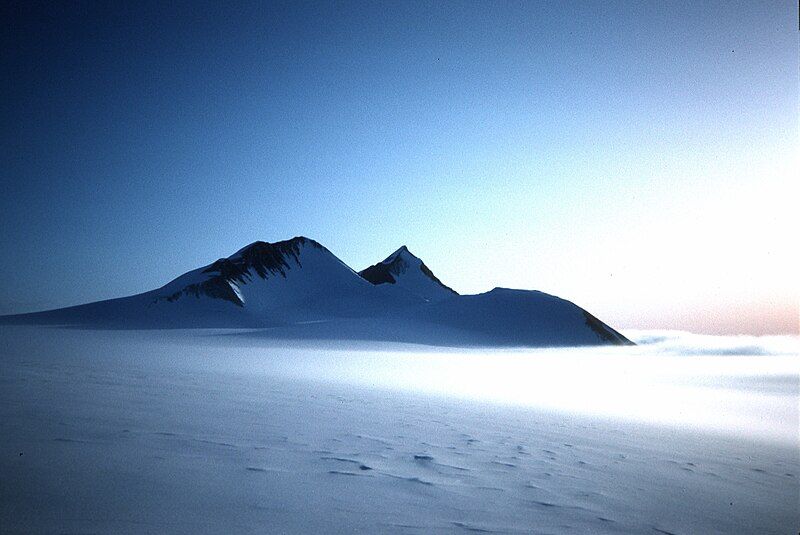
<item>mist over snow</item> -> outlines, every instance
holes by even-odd
[[[256,373],[276,373],[319,380],[489,402],[677,428],[737,434],[795,444],[798,436],[798,409],[796,401],[800,388],[800,355],[796,337],[771,337],[767,341],[754,336],[750,346],[741,345],[737,337],[686,335],[695,342],[682,354],[678,345],[659,342],[631,347],[520,349],[448,349],[419,346],[385,347],[316,345],[282,354],[267,362],[245,351],[235,366],[244,366]],[[707,343],[701,349],[697,340]]]
[[[655,353],[662,353],[680,355],[800,355],[800,336],[792,335],[756,336],[750,335],[734,335],[730,336],[697,334],[685,331],[671,330],[633,330],[629,329],[624,332],[632,341]]]
[[[799,524],[800,466],[798,451],[800,360],[785,340],[706,337],[671,333],[636,333],[643,345],[548,349],[467,349],[366,341],[282,340],[261,336],[260,329],[120,331],[0,325],[0,532],[331,533],[514,533],[578,531],[596,533],[780,533]],[[753,354],[728,354],[751,346]],[[678,342],[695,354],[677,353]]]

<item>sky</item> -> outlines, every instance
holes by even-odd
[[[257,240],[274,241],[304,235],[318,240],[357,271],[380,260],[405,243],[441,280],[461,293],[480,293],[498,286],[541,290],[570,299],[618,329],[679,329],[702,333],[769,334],[798,333],[798,178],[800,167],[797,3],[791,2],[434,2],[220,3],[219,2],[3,3],[0,15],[0,314],[34,311],[144,292]]]

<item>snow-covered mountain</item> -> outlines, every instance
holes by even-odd
[[[615,345],[631,344],[624,336],[572,302],[538,291],[518,290],[502,288],[496,288],[488,292],[476,295],[466,295],[417,308],[413,312],[414,319],[423,323],[463,330],[472,333],[489,345],[552,346],[564,345],[563,341],[569,341],[569,345],[581,346],[601,343]]]
[[[434,302],[449,298],[459,294],[441,282],[421,260],[410,252],[407,247],[403,245],[383,261],[359,272],[360,276],[375,285],[388,284],[393,284],[429,302]]]
[[[174,280],[157,291],[156,302],[175,302],[195,299],[206,300],[224,300],[240,308],[255,319],[261,318],[271,323],[318,320],[381,313],[387,308],[418,304],[422,300],[402,292],[378,291],[318,242],[304,237],[297,237],[290,240],[273,243],[255,242],[226,258],[220,259],[208,266],[188,273]]]
[[[263,335],[279,338],[350,339],[378,340],[447,345],[504,345],[549,346],[614,344],[630,343],[626,338],[573,303],[539,292],[497,289],[484,294],[461,296],[441,282],[422,261],[403,246],[383,261],[357,273],[318,242],[303,236],[275,243],[255,242],[229,256],[180,276],[159,289],[132,296],[37,313],[0,317],[0,323],[40,323],[109,328],[266,328]]]

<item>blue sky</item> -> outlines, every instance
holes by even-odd
[[[216,4],[145,2],[122,7],[82,3],[58,6],[26,4],[3,7],[0,181],[0,314],[49,308],[147,291],[258,239],[273,241],[302,234],[319,240],[356,270],[378,261],[405,243],[446,283],[465,294],[500,286],[541,289],[570,299],[619,328],[678,328],[702,332],[757,333],[797,331],[796,175],[798,171],[798,7],[792,2],[638,2],[240,3],[225,7]]]

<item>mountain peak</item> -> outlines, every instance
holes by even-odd
[[[442,283],[431,271],[422,260],[409,251],[406,245],[403,245],[381,262],[365,269],[359,273],[363,278],[375,285],[386,284],[395,284],[429,301],[437,301],[457,294],[456,292]]]
[[[381,264],[386,264],[384,265],[406,263],[410,261],[421,263],[421,260],[408,250],[407,246],[403,245],[381,262]],[[405,266],[399,266],[402,270]]]
[[[243,254],[249,251],[258,252],[262,253],[269,250],[280,250],[295,249],[299,246],[303,246],[309,244],[315,247],[322,247],[318,242],[304,236],[297,236],[290,239],[273,242],[267,242],[260,240],[255,241],[247,245],[235,253],[230,258]]]
[[[286,278],[288,272],[302,266],[300,256],[302,252],[308,246],[328,252],[319,243],[303,236],[298,236],[291,239],[274,242],[255,241],[226,258],[221,258],[207,266],[181,276],[164,287],[169,292],[162,298],[171,302],[188,295],[199,297],[203,295],[228,301],[238,306],[244,305],[239,287],[257,277],[263,279],[278,276]]]

